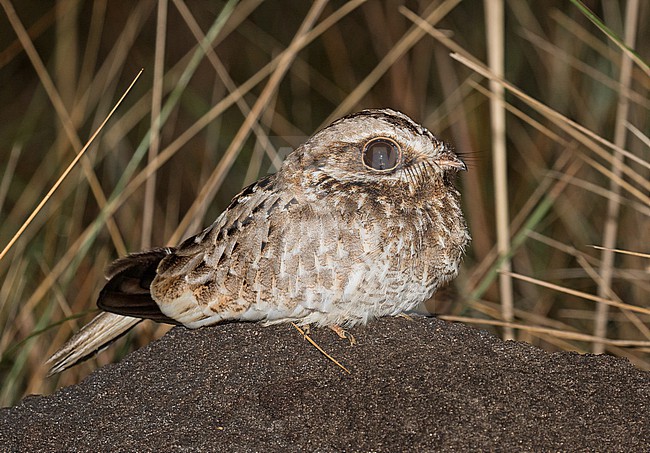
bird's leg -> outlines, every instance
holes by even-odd
[[[332,325],[328,327],[337,334],[340,338],[345,339],[347,338],[350,342],[350,345],[354,345],[356,342],[354,336],[339,326],[337,325]]]
[[[409,321],[413,321],[414,320],[413,317],[405,313],[400,313],[395,316],[404,318]]]

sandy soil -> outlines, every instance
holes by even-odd
[[[570,353],[548,353],[523,343],[506,342],[470,327],[429,318],[385,319],[351,330],[358,342],[353,346],[327,329],[312,329],[312,338],[353,372],[349,376],[313,348],[289,324],[264,328],[254,324],[231,324],[195,331],[177,328],[158,341],[130,355],[120,363],[99,369],[78,386],[65,388],[49,397],[29,397],[16,407],[0,409],[0,449],[29,451],[58,450],[91,451],[411,451],[453,450],[544,451],[648,451],[650,444],[650,373],[637,370],[625,360],[604,356],[587,356]]]

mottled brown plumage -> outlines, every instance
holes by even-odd
[[[455,173],[466,166],[450,148],[401,112],[386,110],[367,110],[344,117],[319,132],[288,156],[279,172],[262,179],[240,192],[211,226],[178,246],[135,254],[116,261],[107,272],[109,280],[99,297],[98,306],[106,312],[91,322],[89,332],[82,331],[51,359],[55,373],[86,357],[145,318],[196,328],[228,320],[261,321],[266,324],[290,321],[321,326],[352,326],[378,317],[395,315],[414,308],[455,276],[469,237],[454,182]]]

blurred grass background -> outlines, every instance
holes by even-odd
[[[93,1],[63,0],[52,2],[0,0],[0,249],[4,249],[109,112],[142,67],[145,72],[81,160],[0,261],[0,405],[10,405],[29,393],[45,393],[80,380],[89,372],[162,335],[169,328],[148,322],[95,358],[56,377],[46,378],[45,359],[93,315],[106,264],[119,256],[151,246],[171,245],[209,224],[242,187],[270,171],[286,151],[332,119],[363,108],[390,107],[403,111],[455,146],[471,169],[458,178],[473,242],[454,288],[429,304],[430,311],[554,351],[604,352],[629,358],[637,367],[650,370],[650,201],[649,78],[650,3],[631,0],[522,2],[518,0],[350,1]],[[637,254],[596,249],[593,244]],[[501,67],[499,49],[505,50]]]

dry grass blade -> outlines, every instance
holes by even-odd
[[[645,146],[650,149],[650,137],[644,134],[636,127],[632,124],[626,121],[626,126]],[[650,162],[645,162],[640,159],[636,162],[643,165],[650,170]],[[630,157],[627,154],[626,157]]]
[[[315,348],[343,370],[347,373],[351,375],[351,372],[339,362],[321,348],[307,333],[294,323],[291,323],[307,341],[309,341]]]
[[[618,340],[598,337],[581,333],[525,324],[515,323],[497,320],[471,318],[462,316],[442,315],[437,317],[446,321],[457,322],[461,322],[471,324],[478,324],[498,326],[504,327],[508,326],[514,329],[529,332],[541,333],[561,338],[579,341],[590,342],[597,342],[620,347],[650,347],[650,341],[624,340]]]
[[[640,313],[650,315],[650,309],[624,303],[617,302],[590,294],[547,282],[520,274],[515,273],[511,273],[511,276],[516,279],[531,283],[551,289],[567,294],[573,295],[585,299],[615,307],[622,309]]]
[[[68,139],[73,146],[75,150],[82,150],[82,143],[76,132],[72,117],[67,110],[60,94],[35,47],[12,5],[6,0],[0,0],[0,3],[4,9],[11,24],[26,52],[50,100],[56,111]],[[99,205],[104,206],[107,202],[98,179],[88,161],[82,160],[82,167],[94,195]],[[126,253],[126,248],[116,225],[112,219],[108,219],[107,225],[117,249],[122,253]],[[0,261],[4,255],[0,254]]]
[[[497,76],[481,63],[472,58],[454,52],[450,56],[475,71],[489,79],[495,79],[509,91],[550,120],[558,127],[570,135],[600,157],[613,165],[620,167],[623,173],[645,189],[650,191],[650,181],[628,165],[615,158],[597,144],[601,144],[632,159],[636,162],[645,166],[650,165],[637,156],[625,150],[599,135],[539,101],[528,95],[520,89]],[[639,192],[630,192],[639,198],[646,203],[649,198]]]
[[[22,146],[17,144],[18,145],[13,146],[8,160],[6,164],[5,172],[2,177],[2,181],[0,183],[0,211],[2,211],[6,197],[16,166],[19,156],[22,150]]]
[[[579,0],[570,0],[575,5],[609,38],[620,48],[629,59],[633,61],[645,72],[647,76],[650,76],[650,67],[633,49],[629,47],[629,43],[623,41],[613,32],[583,3]],[[627,8],[633,8],[633,6],[629,4]],[[635,2],[633,0],[630,3]]]
[[[150,128],[151,134],[148,158],[149,163],[155,160],[158,154],[160,145],[161,112],[164,70],[165,50],[167,15],[167,0],[159,0],[158,5],[154,66],[151,108],[151,121]],[[154,214],[154,201],[156,185],[156,173],[153,173],[148,179],[146,183],[145,190],[143,212],[143,221],[141,237],[141,248],[150,248],[151,244],[151,237]]]
[[[5,247],[0,254],[0,262],[7,253],[47,202],[83,156],[94,140],[99,134],[135,84],[144,70],[140,70],[126,90],[102,123],[75,157],[41,201]]]
[[[178,241],[185,233],[193,219],[197,217],[203,217],[202,213],[207,209],[207,200],[211,199],[222,182],[237,156],[244,141],[248,136],[252,128],[267,105],[269,100],[274,94],[298,51],[302,49],[307,42],[306,36],[321,13],[327,2],[323,0],[319,0],[312,5],[310,10],[293,40],[281,56],[277,66],[259,97],[251,109],[250,113],[246,118],[217,166],[180,223],[172,237],[173,242]]]
[[[490,80],[490,90],[493,95],[490,99],[490,117],[493,164],[493,179],[495,190],[495,211],[497,239],[497,251],[500,257],[499,287],[503,318],[509,322],[513,320],[513,313],[514,309],[512,280],[509,275],[511,268],[509,254],[511,246],[510,229],[506,140],[506,120],[504,102],[505,88],[494,80]],[[486,11],[485,20],[486,28],[489,66],[494,73],[501,77],[504,73],[504,6],[502,1],[484,0],[484,6]],[[506,325],[502,336],[506,340],[514,339],[514,331]]]
[[[632,195],[646,207],[650,207],[650,197],[643,189],[639,189],[625,179],[617,172],[615,172],[581,152],[577,155],[594,169],[616,183],[621,188],[625,189],[628,193]],[[608,190],[608,199],[614,199],[615,202],[620,202],[621,195]],[[650,180],[646,182],[650,185]],[[637,176],[641,176],[640,172]],[[618,163],[622,162],[620,159]]]
[[[608,248],[601,246],[594,245],[590,245],[588,246],[599,250],[609,250],[616,253],[626,254],[627,255],[640,257],[650,259],[650,254],[646,253],[632,251],[613,248]]]
[[[615,151],[611,171],[614,177],[610,179],[609,190],[615,197],[608,199],[607,212],[602,241],[606,249],[602,250],[600,272],[600,279],[598,287],[598,296],[603,297],[608,296],[611,291],[612,278],[614,265],[614,254],[611,250],[617,243],[620,218],[620,205],[616,199],[622,190],[617,181],[621,179],[622,169],[620,164],[624,158],[621,154]],[[629,112],[629,100],[622,95],[618,101],[614,137],[614,144],[621,149],[625,147],[627,130],[625,126]],[[639,5],[638,0],[630,0],[627,4],[627,8],[625,24],[625,46],[633,46],[636,39],[637,22]],[[607,337],[608,308],[606,304],[601,303],[597,306],[594,333],[595,337]],[[628,91],[631,84],[632,68],[632,61],[628,53],[624,53],[622,57],[619,82],[624,91]],[[593,352],[597,354],[604,352],[604,345],[600,342],[594,343]]]
[[[223,83],[231,94],[235,93],[239,90],[213,48],[206,46],[207,40],[186,4],[178,0],[173,0],[174,4],[197,41],[204,49],[205,54]],[[252,128],[261,146],[266,152],[274,163],[278,169],[281,164],[281,160],[274,148],[268,136],[258,123],[253,123]],[[243,97],[243,96],[236,97],[236,103],[245,118],[251,114],[251,109]]]
[[[338,106],[328,117],[322,124],[327,124],[342,115],[349,112],[376,83],[385,72],[400,58],[423,37],[424,33],[417,27],[413,27],[409,32],[405,33],[398,43],[396,43],[393,47],[376,66],[364,79]],[[439,5],[426,17],[425,22],[431,22],[436,23],[448,14],[461,0],[448,0],[443,2]]]

